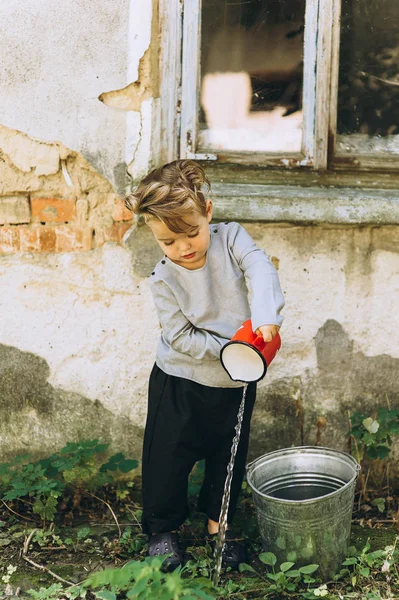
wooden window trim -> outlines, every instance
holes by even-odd
[[[386,183],[386,174],[398,169],[399,163],[396,155],[336,154],[336,136],[338,91],[341,0],[307,0],[305,18],[306,21],[304,62],[307,75],[304,90],[304,130],[301,154],[279,154],[223,151],[217,154],[196,152],[196,125],[200,74],[199,63],[200,0],[159,0],[161,49],[160,124],[161,141],[158,160],[165,163],[183,156],[208,161],[208,166],[246,165],[250,173],[252,168],[267,167],[267,174],[273,179],[272,171],[291,171],[293,181],[302,179],[297,170],[305,171],[309,180],[314,180],[314,171],[331,173],[331,179],[338,172],[359,172],[373,170],[376,180],[384,187]]]
[[[303,225],[360,226],[358,225],[380,226],[399,225],[399,189],[384,190],[354,189],[350,187],[332,188],[274,185],[231,183],[212,183],[212,192],[214,199],[214,220],[230,220],[248,222],[286,223]]]
[[[330,67],[331,71],[329,106],[328,141],[327,167],[331,170],[342,170],[359,172],[365,170],[374,170],[378,179],[378,171],[383,172],[399,171],[399,163],[398,156],[392,153],[373,153],[369,154],[361,150],[346,154],[337,152],[337,136],[338,102],[339,66],[340,52],[341,20],[341,14],[342,0],[332,0],[331,31],[331,54]],[[340,135],[340,142],[344,145],[346,140],[349,145],[353,145],[353,138],[351,135],[345,136]]]
[[[331,48],[326,46],[326,50],[317,52],[317,37],[316,32],[323,28],[322,38],[327,46],[331,36],[331,22],[328,18],[332,11],[331,6],[332,0],[307,0],[305,14],[304,71],[308,74],[304,79],[303,99],[304,97],[302,152],[294,154],[284,153],[275,154],[222,151],[216,155],[211,152],[197,151],[197,119],[199,103],[201,7],[201,0],[184,0],[183,7],[182,76],[181,104],[180,156],[204,160],[232,161],[237,160],[251,164],[255,161],[266,166],[310,166],[314,163],[315,168],[322,168],[320,152],[316,154],[316,136],[323,134],[326,139],[325,144],[327,148],[327,136],[325,132],[325,123],[317,124],[318,105],[324,112],[327,105],[324,97],[329,94],[325,89],[325,85],[317,86],[316,79],[325,82],[329,67]],[[325,11],[324,3],[328,5]]]
[[[181,86],[181,59],[182,37],[182,3],[178,0],[159,0],[159,25],[160,49],[160,106],[159,113],[160,131],[160,145],[154,140],[153,146],[157,148],[158,152],[157,160],[161,163],[167,163],[177,159],[179,154],[179,148],[178,144],[180,128]]]

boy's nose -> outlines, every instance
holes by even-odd
[[[183,240],[180,246],[181,250],[184,251],[189,250],[191,248],[191,244],[190,240],[185,240],[184,242]]]

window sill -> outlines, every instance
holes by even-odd
[[[399,225],[399,190],[385,190],[357,189],[338,187],[311,187],[264,185],[229,183],[213,183],[212,188],[214,199],[214,219],[219,220],[254,221],[276,223],[351,225]]]

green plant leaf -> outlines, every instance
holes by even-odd
[[[300,573],[305,574],[311,574],[316,571],[319,567],[319,565],[317,564],[310,564],[299,568]]]
[[[211,589],[213,586],[212,582],[209,578],[203,577],[196,577],[194,581],[195,581],[196,586],[198,586]],[[244,564],[246,563],[241,563]]]
[[[36,498],[32,508],[33,512],[34,513],[39,515],[43,521],[46,520],[50,520],[50,521],[54,520],[58,502],[57,503],[57,498],[50,496],[43,502],[40,498]]]
[[[86,526],[78,530],[77,535],[77,539],[80,540],[85,538],[89,535],[91,531],[90,527]]]
[[[74,543],[74,541],[70,538],[69,537],[64,539],[64,544],[67,545],[73,545]]]
[[[289,570],[295,563],[293,562],[283,562],[280,566],[280,570],[281,572],[285,572]]]
[[[385,498],[377,498],[372,501],[372,504],[378,508],[379,512],[384,512],[385,508]]]
[[[63,589],[62,585],[58,583],[54,583],[49,588],[45,588],[41,587],[38,591],[31,589],[27,592],[33,599],[38,600],[58,600],[59,596]]]
[[[259,559],[265,564],[270,566],[274,566],[277,562],[277,558],[273,553],[269,552],[264,552],[260,554],[259,555]]]
[[[373,561],[386,555],[386,550],[376,550],[370,553],[369,553],[368,557]]]
[[[94,592],[95,597],[101,600],[116,600],[117,597],[115,593],[111,591],[109,591],[103,590],[105,591]]]
[[[109,462],[111,463],[112,462],[118,463],[125,459],[124,453],[120,452],[113,455],[109,458]]]
[[[367,538],[367,540],[361,552],[361,555],[365,555],[369,551],[371,547],[370,542],[370,538]]]
[[[358,560],[356,557],[352,557],[347,559],[342,563],[342,565],[347,566],[353,565],[357,564]]]
[[[301,572],[299,570],[295,569],[293,570],[289,570],[285,573],[287,577],[297,577],[301,575]]]
[[[250,565],[245,563],[241,563],[240,565],[239,563],[239,572],[241,573],[245,571],[249,571],[255,573],[256,573],[255,569]]]
[[[121,461],[119,465],[119,469],[122,473],[126,473],[137,468],[138,466],[138,461],[134,459],[126,459],[122,461]]]
[[[369,458],[376,459],[383,459],[390,455],[390,449],[388,446],[382,445],[375,445],[377,446],[372,446],[367,448],[367,452],[366,453]]]
[[[0,547],[4,547],[9,545],[12,541],[12,539],[6,538],[1,538],[0,541]]]
[[[287,582],[285,586],[286,590],[292,592],[296,590],[297,588],[296,584],[292,582]]]

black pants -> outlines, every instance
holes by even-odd
[[[144,439],[142,472],[143,476],[143,532],[148,533],[167,532],[178,528],[188,516],[187,490],[189,474],[197,461],[205,459],[205,474],[198,502],[198,509],[214,521],[219,521],[220,510],[227,470],[243,388],[215,388],[201,385],[189,380],[168,375],[155,365],[150,376],[147,420]],[[228,521],[233,519],[244,474],[250,427],[250,422],[256,395],[256,384],[249,384],[247,392],[244,416],[233,476]]]

